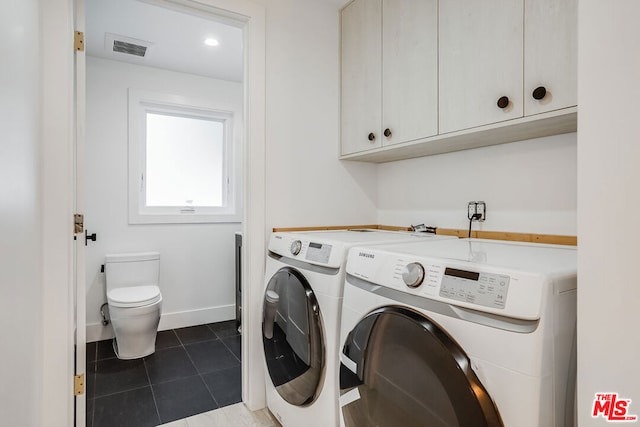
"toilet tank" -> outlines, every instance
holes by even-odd
[[[159,268],[160,254],[157,252],[144,252],[140,253],[109,254],[105,256],[105,270],[106,286],[107,290],[125,287],[148,285],[158,285],[159,275]]]

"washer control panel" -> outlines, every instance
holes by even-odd
[[[305,260],[324,264],[328,263],[331,255],[332,245],[320,243],[313,242],[309,241],[306,252]]]
[[[504,309],[506,304],[510,280],[510,276],[481,272],[476,272],[454,268],[446,267],[443,274],[440,287],[439,296],[446,298],[478,305],[500,309]]]
[[[276,255],[293,259],[310,264],[331,268],[341,268],[344,262],[344,258],[348,249],[344,244],[323,241],[320,238],[311,240],[300,234],[296,233],[273,233],[269,242],[268,248],[269,252]]]

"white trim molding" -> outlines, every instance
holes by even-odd
[[[241,200],[241,162],[239,158],[242,152],[241,148],[242,140],[236,135],[242,132],[234,129],[240,111],[228,111],[214,99],[197,99],[182,95],[168,94],[129,88],[128,93],[128,169],[129,224],[205,223],[237,223],[242,219]],[[184,117],[216,121],[223,123],[224,134],[221,184],[223,189],[221,206],[210,207],[206,206],[176,206],[150,207],[146,204],[148,179],[146,175],[147,167],[147,117],[149,113],[172,115]]]
[[[205,324],[220,322],[235,319],[235,304],[209,307],[199,309],[168,313],[162,313],[158,331],[175,329]],[[87,324],[86,331],[87,342],[92,342],[110,339],[114,337],[114,333],[111,324],[105,325],[100,323]]]

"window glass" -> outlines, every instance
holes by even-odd
[[[215,120],[154,113],[146,113],[146,206],[187,206],[218,207],[224,205],[223,188],[225,174],[223,161],[224,155],[224,126],[221,121]]]

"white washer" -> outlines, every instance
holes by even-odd
[[[576,251],[574,247],[469,239],[374,247],[354,247],[349,251],[341,328],[340,407],[341,424],[348,426],[452,426],[560,427],[574,425],[576,296]]]
[[[420,241],[425,242],[452,239],[448,236],[439,236],[423,233],[391,232],[376,230],[343,230],[331,231],[284,233],[273,233],[270,240],[266,262],[265,293],[263,316],[263,346],[265,354],[267,406],[285,427],[312,426],[324,427],[337,426],[339,422],[338,403],[339,326],[345,273],[344,267],[348,250],[351,246]]]

